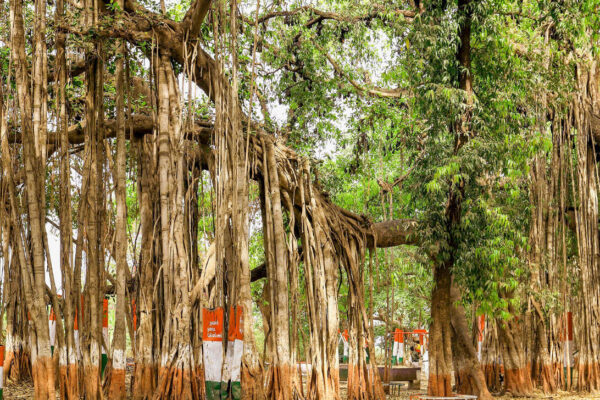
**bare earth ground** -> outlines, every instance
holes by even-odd
[[[545,395],[541,392],[529,398],[495,395],[495,399],[502,400],[523,400],[527,399],[542,400],[600,400],[600,394],[575,393],[571,392],[561,392],[551,395]],[[12,384],[5,381],[4,390],[4,399],[25,399],[29,400],[34,398],[33,382],[29,380],[18,384]],[[393,400],[408,400],[411,394],[426,393],[426,382],[421,382],[421,390],[409,390],[406,382],[400,390],[400,393],[388,395],[386,399]],[[133,372],[133,359],[128,359],[126,379],[126,387],[131,388],[131,379]],[[346,398],[346,387],[345,382],[341,382],[341,398]],[[59,398],[57,391],[57,399]]]
[[[600,394],[596,395],[587,394],[559,392],[559,393],[551,395],[545,395],[541,393],[536,394],[532,397],[520,397],[506,396],[494,395],[494,398],[500,400],[545,400],[600,400]],[[416,392],[403,391],[401,395],[389,395],[387,399],[400,400],[408,400],[411,394]]]
[[[7,384],[4,389],[4,399],[34,399],[33,386],[31,380],[17,385],[15,384]],[[600,400],[600,394],[596,395],[572,393],[559,393],[552,395],[544,395],[540,393],[528,399],[551,400]],[[410,395],[418,392],[413,391],[408,391],[405,387],[399,395],[389,395],[387,399],[394,400],[408,400]],[[527,398],[517,398],[510,396],[495,396],[499,400],[523,400]]]

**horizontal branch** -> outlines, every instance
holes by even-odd
[[[147,134],[153,134],[155,125],[153,117],[141,114],[135,114],[125,120],[126,132],[126,138],[131,140],[131,134],[135,138],[140,138]],[[212,130],[212,123],[204,121],[197,121],[191,129],[188,128],[185,132],[186,139],[196,139],[199,143],[208,144]],[[80,123],[72,125],[68,128],[68,138],[71,145],[83,144],[85,141],[85,128],[86,124],[85,120]],[[103,121],[104,135],[105,138],[112,138],[116,137],[116,119],[108,119]],[[20,143],[22,138],[21,134],[16,127],[12,126],[11,133],[8,140],[12,143]],[[56,132],[48,132],[47,144],[52,145],[58,145],[60,140]]]
[[[403,220],[395,220],[376,223],[371,225],[371,231],[367,236],[367,246],[371,248],[375,247],[380,248],[385,248],[394,247],[402,245],[419,245],[419,238],[417,234],[417,221],[408,219]],[[267,277],[267,271],[266,264],[264,263],[259,266],[251,270],[251,283]],[[298,252],[301,256],[303,248],[299,247]]]
[[[367,247],[387,248],[403,245],[418,245],[420,242],[420,238],[417,231],[418,223],[416,220],[408,219],[400,219],[375,223],[371,225],[372,235],[367,236]]]
[[[347,15],[339,13],[321,10],[318,9],[311,6],[304,6],[296,8],[292,10],[282,11],[276,11],[265,14],[258,19],[258,23],[264,23],[273,18],[293,16],[303,12],[309,12],[316,15],[318,17],[310,21],[308,26],[323,20],[332,20],[351,23],[363,21],[370,21],[377,18],[386,19],[389,15],[402,16],[411,21],[417,14],[415,11],[398,9],[396,10],[386,11],[383,5],[370,5],[370,12],[364,14],[352,15]],[[255,23],[250,20],[251,25]]]
[[[69,65],[69,69],[66,74],[70,77],[74,77],[82,74],[85,70],[87,63],[85,59],[81,59],[73,62]],[[48,71],[47,80],[49,83],[53,83],[56,79],[55,71],[56,70],[52,69]],[[55,66],[56,68],[56,63]]]
[[[344,72],[340,65],[318,44],[314,43],[315,46],[322,52],[334,69],[336,73],[346,80],[360,93],[365,93],[371,96],[387,98],[397,98],[406,97],[410,92],[406,89],[402,88],[392,89],[381,88],[377,87],[369,88],[363,86],[354,80]]]

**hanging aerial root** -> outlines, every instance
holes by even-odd
[[[155,364],[149,363],[149,364],[137,362],[134,368],[132,394],[134,399],[139,400],[147,400],[152,398],[156,385],[157,368]]]
[[[566,376],[564,372],[562,367],[562,363],[555,361],[556,362],[552,362],[551,368],[553,375],[554,373],[555,381],[558,387],[564,387],[566,380]]]
[[[198,364],[193,370],[192,381],[192,385],[195,385],[197,388],[197,393],[199,393],[199,398],[203,399],[206,397],[205,382],[205,376],[203,364]]]

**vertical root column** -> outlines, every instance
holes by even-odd
[[[65,400],[78,399],[80,398],[79,393],[79,385],[78,366],[73,347],[68,350],[62,346],[59,350],[59,388],[60,398]]]
[[[6,343],[6,355],[4,365],[4,376],[9,380],[16,383],[28,378],[32,377],[31,362],[30,352],[28,350],[24,341],[20,337],[12,336],[12,338],[9,336]]]
[[[132,394],[134,399],[141,400],[151,399],[156,385],[156,377],[157,369],[154,365],[141,362],[136,362],[134,369]]]
[[[185,358],[189,357],[189,352],[184,351],[172,362],[162,366],[159,370],[158,384],[154,394],[153,399],[173,399],[190,400],[200,398],[199,388],[192,376],[192,372],[189,367],[189,360]]]
[[[55,380],[54,365],[51,357],[47,356],[41,356],[36,358],[32,366],[34,379],[34,385],[36,396],[36,400],[55,399]]]

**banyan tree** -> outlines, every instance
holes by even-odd
[[[600,11],[594,1],[573,2],[497,1],[401,1],[271,2],[230,0],[177,2],[124,0],[0,0],[0,221],[2,282],[1,329],[5,349],[4,376],[11,384],[32,378],[35,399],[335,399],[368,400],[385,398],[390,365],[405,357],[404,339],[391,339],[414,331],[423,343],[422,378],[430,395],[474,394],[486,400],[496,391],[529,396],[537,387],[550,394],[560,389],[600,390],[598,222],[598,143],[600,132],[598,41]],[[349,348],[340,366],[340,340]]]

